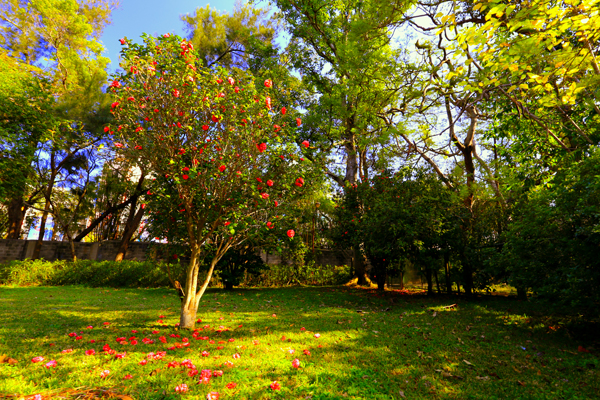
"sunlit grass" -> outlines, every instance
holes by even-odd
[[[597,344],[569,338],[566,327],[555,322],[542,307],[505,298],[484,297],[470,302],[458,297],[426,297],[389,292],[383,295],[371,290],[328,288],[251,289],[231,292],[211,289],[201,302],[197,334],[176,330],[180,302],[174,292],[164,289],[96,289],[77,287],[57,287],[9,288],[0,288],[0,354],[18,360],[16,364],[0,363],[0,394],[41,395],[48,398],[71,389],[83,390],[103,388],[138,399],[192,398],[205,399],[210,392],[218,392],[221,399],[398,399],[402,398],[505,399],[593,399],[599,391]],[[206,384],[198,383],[201,370],[223,371],[223,376],[213,376]],[[189,366],[168,366],[173,361],[180,362],[190,359],[199,373],[191,378]],[[175,387],[186,383],[190,391],[184,394],[175,393]],[[147,354],[167,351],[163,359],[149,359]],[[280,391],[269,388],[274,381],[280,382]],[[107,344],[116,354],[109,354],[102,349]],[[300,360],[300,369],[291,366],[294,359]],[[45,364],[55,359],[57,366],[46,368]],[[42,356],[45,361],[33,363],[32,358]],[[115,339],[120,337],[128,339],[120,345]],[[86,350],[94,350],[96,355],[85,355]],[[123,358],[115,358],[117,353],[127,353]],[[158,340],[163,335],[167,343]],[[144,338],[155,343],[143,343]]]

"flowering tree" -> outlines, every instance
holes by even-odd
[[[295,129],[302,122],[284,108],[276,110],[269,93],[273,84],[271,80],[256,82],[251,74],[242,70],[206,69],[196,57],[192,44],[169,34],[157,38],[145,36],[143,45],[132,44],[123,38],[122,65],[124,71],[109,86],[115,98],[113,105],[114,124],[105,128],[116,138],[114,144],[119,155],[135,161],[151,173],[152,184],[145,197],[153,228],[161,227],[161,237],[185,242],[191,250],[191,260],[187,269],[180,323],[181,328],[193,329],[199,302],[210,281],[215,266],[228,249],[254,235],[262,235],[277,224],[276,209],[284,196],[299,192],[306,181],[301,171],[304,164],[300,153],[309,143],[297,145],[293,137]],[[198,281],[199,264],[209,248],[212,255],[207,276],[202,285]]]

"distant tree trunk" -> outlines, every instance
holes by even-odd
[[[75,249],[75,245],[71,234],[67,228],[65,231],[65,235],[68,239],[70,247],[71,257],[72,261],[75,262],[77,261],[77,258]]]
[[[228,280],[227,280],[223,282],[225,287],[225,290],[233,290],[233,288],[234,286],[232,281]]]
[[[9,202],[7,212],[8,210],[8,234],[7,239],[20,239],[22,226],[25,218],[26,212],[28,208],[25,204],[22,197],[18,197],[14,198]]]
[[[46,223],[49,213],[50,203],[48,199],[46,201],[40,224],[38,237],[36,242],[32,256],[32,259],[38,259],[40,255],[42,245],[44,236]]]
[[[377,273],[376,279],[377,287],[377,291],[381,291],[385,290],[385,285],[387,277],[387,266],[385,265],[380,265],[377,269],[376,273]]]
[[[45,204],[43,214],[41,219],[39,235],[32,255],[32,259],[38,259],[39,257],[43,241],[45,231],[45,227],[51,204],[51,198],[56,178],[61,164],[57,168],[55,162],[55,153],[52,151],[50,161],[50,171],[51,171],[49,180],[44,192]],[[63,161],[67,160],[69,157],[68,155]]]
[[[124,208],[128,205],[134,203],[139,198],[139,194],[135,194],[124,202],[114,206],[111,206],[106,210],[98,217],[92,221],[90,225],[87,227],[74,238],[74,242],[79,242],[83,239],[108,217],[111,214]]]
[[[438,271],[436,268],[434,271],[434,275],[437,288],[438,295],[439,293],[440,295],[442,291],[441,290],[439,281],[438,276]]]
[[[517,298],[520,300],[526,301],[527,299],[527,289],[523,287],[517,287]]]
[[[447,294],[452,294],[452,283],[450,279],[450,269],[449,258],[449,254],[447,251],[444,255],[444,266],[445,274],[446,286],[446,290]]]
[[[433,289],[432,269],[429,267],[428,266],[425,270],[425,275],[427,282],[427,295],[430,296],[434,294]]]
[[[145,210],[143,204],[136,212],[135,208],[138,202],[132,202],[131,207],[127,222],[125,226],[121,242],[116,255],[115,261],[122,261],[125,255],[129,245],[131,238],[136,231],[139,226]]]
[[[404,290],[404,272],[402,272],[404,271],[400,272],[400,287],[401,285],[400,289],[403,290]]]

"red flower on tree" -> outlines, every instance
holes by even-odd
[[[287,235],[289,238],[293,238],[295,235],[295,231],[290,229],[290,230],[287,231]]]

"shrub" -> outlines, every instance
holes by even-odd
[[[351,266],[341,265],[343,266],[319,266],[312,263],[308,263],[303,265],[292,265],[288,264],[274,265],[269,265],[268,268],[256,276],[247,275],[242,285],[250,287],[255,286],[265,286],[270,287],[296,285],[313,285],[317,286],[326,285],[337,285],[347,283],[352,277],[352,270]]]
[[[27,259],[22,261],[18,260],[12,261],[6,264],[0,264],[0,285],[31,286],[37,286],[80,285],[94,287],[171,287],[167,272],[168,267],[174,280],[184,281],[186,264],[182,263],[169,264],[152,261],[135,261],[125,260],[120,262],[108,261],[80,260],[73,263],[65,260],[52,261]],[[259,272],[252,270],[254,274],[246,272],[244,277],[240,282],[240,286],[251,287],[256,286],[271,287],[297,285],[335,285],[345,283],[351,279],[351,266],[318,266],[313,263],[302,265],[271,265]],[[213,286],[224,284],[221,279],[215,279]]]
[[[171,286],[166,272],[167,264],[151,261],[144,262],[125,260],[120,262],[108,261],[79,260],[75,263],[62,260],[57,261],[35,260],[26,260],[21,261],[17,260],[4,264],[0,264],[0,284],[24,286],[53,285],[82,285],[94,287],[104,286],[113,287],[160,287]],[[169,264],[173,278],[183,282],[185,267],[180,264]]]

